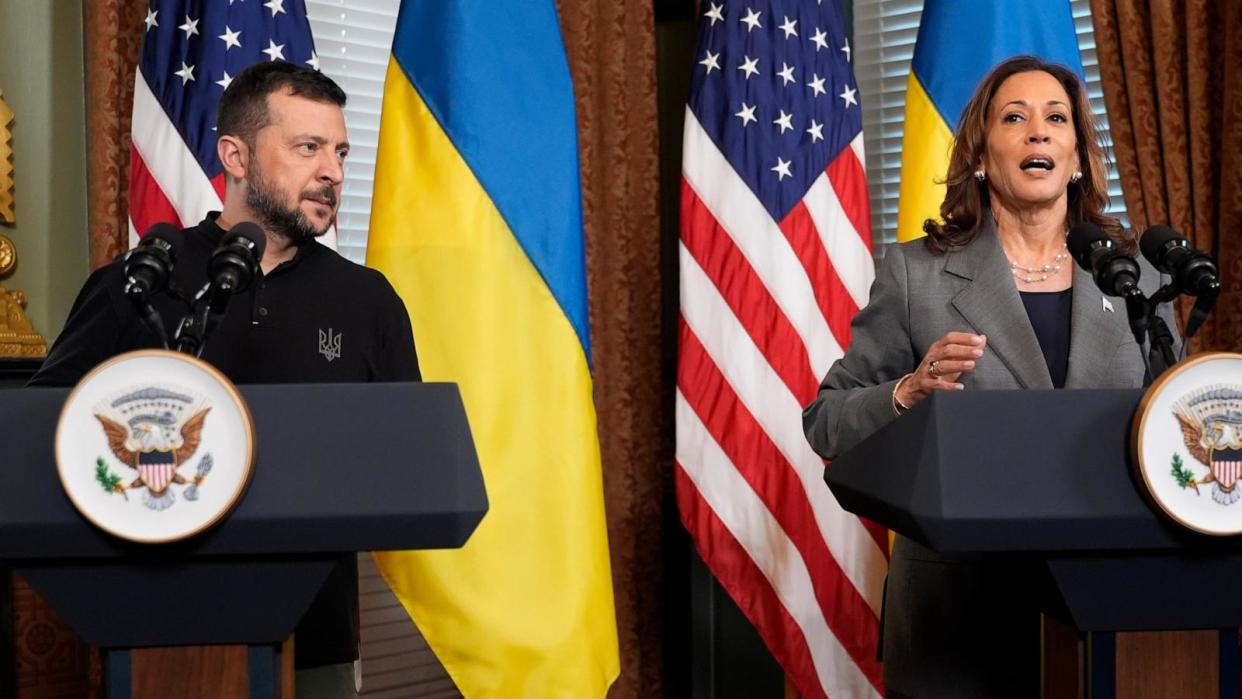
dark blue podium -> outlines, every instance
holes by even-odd
[[[1156,513],[1135,480],[1128,461],[1130,424],[1143,392],[1137,390],[938,392],[828,465],[824,479],[845,509],[884,525],[939,552],[1034,557],[1044,563],[1055,586],[1046,611],[1091,634],[1090,696],[1112,696],[1115,633],[1132,631],[1218,630],[1218,685],[1221,696],[1238,697],[1238,627],[1242,626],[1242,597],[1235,593],[1242,576],[1242,538],[1209,537],[1189,532]]]
[[[194,538],[173,544],[139,545],[117,539],[92,526],[73,507],[60,485],[52,449],[54,430],[67,389],[0,389],[0,438],[11,458],[0,494],[0,560],[20,573],[85,642],[103,649],[108,697],[130,697],[129,649],[189,645],[248,645],[251,697],[280,697],[280,649],[341,555],[361,551],[454,548],[463,546],[489,507],[461,396],[453,384],[394,383],[390,384],[312,384],[239,387],[253,414],[257,444],[253,477],[234,512],[217,527]]]

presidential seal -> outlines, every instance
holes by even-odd
[[[217,369],[189,355],[161,350],[145,350],[121,355],[99,365],[80,381],[65,403],[56,434],[56,455],[60,478],[70,500],[89,521],[112,534],[133,541],[151,543],[174,541],[198,534],[221,520],[233,508],[249,481],[254,451],[254,431],[249,411],[235,387]]]
[[[1147,392],[1136,415],[1132,428],[1132,450],[1139,483],[1146,486],[1147,494],[1161,512],[1183,526],[1201,533],[1224,536],[1242,533],[1242,487],[1238,484],[1242,473],[1242,355],[1229,353],[1211,353],[1197,356],[1170,369]]]

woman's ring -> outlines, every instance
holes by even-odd
[[[939,378],[941,374],[938,367],[938,360],[930,362],[928,368],[928,374],[934,378]]]

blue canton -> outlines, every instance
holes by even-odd
[[[797,205],[827,166],[862,131],[862,112],[850,62],[850,48],[836,1],[808,0],[704,0],[689,106],[714,142],[776,221],[780,221]]]

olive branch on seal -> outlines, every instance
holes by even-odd
[[[102,457],[98,457],[96,461],[95,479],[97,480],[106,492],[112,493],[119,492],[128,501],[128,497],[121,485],[121,478],[114,473],[110,472],[105,461]]]
[[[1179,454],[1174,453],[1172,459],[1171,465],[1172,467],[1171,472],[1178,484],[1180,488],[1184,489],[1189,487],[1194,489],[1197,495],[1198,490],[1194,475],[1190,470],[1185,468],[1182,460]]]

